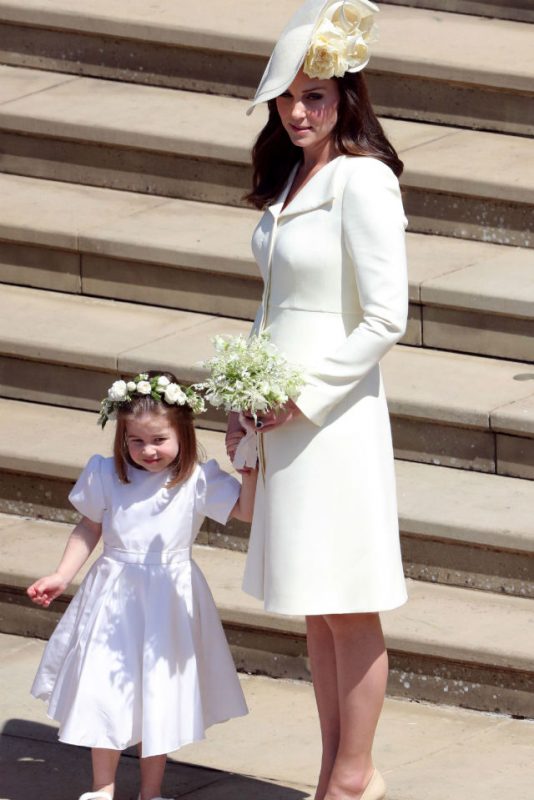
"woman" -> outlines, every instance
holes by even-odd
[[[400,555],[391,433],[378,361],[404,333],[407,313],[407,282],[404,243],[405,222],[397,178],[403,167],[372,110],[360,71],[366,64],[375,7],[364,0],[309,0],[290,22],[276,46],[253,103],[269,103],[269,118],[253,149],[254,185],[248,199],[265,212],[253,235],[253,249],[266,286],[253,331],[265,330],[290,361],[303,367],[307,379],[300,396],[277,413],[265,414],[258,422],[263,478],[259,482],[243,589],[262,599],[270,612],[305,615],[310,665],[320,719],[323,753],[315,800],[382,800],[386,786],[372,764],[372,744],[385,693],[388,663],[378,612],[400,606],[407,599]],[[242,433],[236,415],[230,417],[226,445],[231,456]]]

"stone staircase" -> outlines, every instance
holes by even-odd
[[[496,18],[529,22],[534,22],[534,9],[530,0],[390,0],[391,4],[418,8],[433,9],[442,11]]]
[[[79,0],[0,0],[0,457],[0,632],[47,638],[69,597],[47,612],[31,607],[24,594],[25,585],[54,564],[74,516],[66,495],[90,453],[109,450],[110,431],[100,434],[95,426],[97,403],[116,373],[169,367],[184,381],[196,380],[214,334],[247,331],[261,293],[248,242],[257,216],[241,199],[250,179],[249,148],[264,119],[261,108],[250,118],[243,112],[277,34],[297,0],[267,4],[254,0],[210,0],[197,6],[165,0],[150,4],[140,0],[93,0],[89,8]],[[402,542],[412,601],[384,618],[391,658],[390,695],[534,718],[534,337],[534,241],[531,231],[534,185],[532,30],[526,3],[427,2],[408,5],[439,6],[439,12],[396,4],[382,6],[382,37],[368,75],[386,128],[407,166],[402,185],[409,219],[410,321],[404,340],[384,361],[396,453]],[[244,670],[280,677],[309,678],[302,620],[270,616],[238,590],[248,532],[245,525],[205,523],[196,556],[211,583],[237,663]],[[222,417],[211,412],[198,421],[205,450],[225,464]],[[516,21],[468,16],[503,7]]]

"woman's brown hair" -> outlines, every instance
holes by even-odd
[[[338,84],[340,97],[338,109],[338,119],[332,135],[339,155],[375,157],[391,168],[398,178],[403,170],[403,164],[387,137],[372,107],[365,79],[362,73],[346,73],[342,78],[334,78]],[[259,135],[252,150],[253,173],[253,190],[244,198],[257,208],[262,209],[275,200],[283,190],[292,168],[302,160],[302,149],[292,143],[281,123],[276,107],[276,99],[268,102],[269,118]]]
[[[189,406],[169,405],[163,400],[159,401],[155,400],[149,395],[137,395],[129,402],[121,404],[117,412],[116,428],[113,448],[115,468],[121,482],[129,483],[127,472],[127,465],[140,469],[131,458],[128,450],[127,439],[127,423],[128,417],[138,417],[146,413],[164,415],[176,432],[179,445],[179,452],[174,462],[170,465],[171,477],[166,486],[172,488],[189,478],[200,458],[194,425],[194,418],[193,413]],[[149,378],[163,375],[172,383],[178,383],[176,377],[170,372],[156,372],[152,371],[147,373]]]

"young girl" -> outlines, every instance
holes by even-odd
[[[231,517],[251,521],[257,473],[244,473],[242,486],[213,460],[199,464],[192,411],[203,401],[190,389],[181,390],[172,374],[145,373],[130,381],[115,381],[102,405],[100,420],[103,427],[111,414],[117,417],[113,458],[92,456],[68,498],[83,517],[73,530],[56,572],[36,581],[27,591],[34,603],[46,607],[65,590],[103,536],[104,552],[92,567],[47,645],[32,688],[32,695],[48,701],[48,715],[60,722],[59,740],[92,748],[93,791],[84,793],[79,800],[112,800],[117,766],[122,749],[139,744],[141,773],[140,800],[160,800],[161,786],[167,753],[203,737],[208,726],[248,712],[211,593],[197,565],[191,559],[191,547],[205,515],[223,524]]]

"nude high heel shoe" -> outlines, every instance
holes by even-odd
[[[376,768],[374,771],[369,782],[366,787],[361,797],[361,800],[385,800],[386,792],[386,785],[381,775]]]
[[[95,792],[87,792],[81,795],[77,800],[113,800],[112,795],[106,791],[97,791]]]

